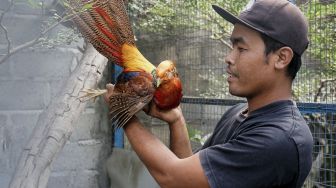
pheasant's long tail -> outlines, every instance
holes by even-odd
[[[75,15],[73,19],[80,31],[83,35],[98,51],[109,59],[123,67],[122,46],[124,44],[135,45],[134,35],[130,24],[125,5],[123,0],[90,0],[92,1],[84,0],[69,0],[70,7],[72,7]]]

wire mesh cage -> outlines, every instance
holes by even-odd
[[[225,111],[231,106],[244,101],[244,99],[235,97],[229,94],[226,79],[224,58],[230,48],[229,37],[233,27],[215,14],[211,7],[212,4],[217,4],[237,15],[242,8],[247,4],[248,0],[231,1],[227,0],[222,1],[216,0],[192,0],[188,1],[178,0],[149,0],[140,2],[130,1],[130,13],[137,40],[137,44],[142,52],[152,63],[157,64],[166,59],[175,60],[183,85],[183,93],[182,108],[187,122],[193,149],[199,148],[212,131],[217,122]],[[305,14],[309,23],[309,30],[310,46],[303,57],[303,63],[293,85],[293,95],[312,132],[314,140],[313,167],[310,174],[305,183],[304,187],[336,187],[336,103],[336,2],[332,0],[298,0],[294,2]],[[162,122],[149,118],[145,119],[145,124],[159,137],[167,144],[169,140],[169,129]]]

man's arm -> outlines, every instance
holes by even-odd
[[[185,123],[180,107],[167,111],[160,111],[153,103],[147,111],[150,116],[156,117],[167,122],[169,125],[171,133],[171,147],[172,151],[167,148],[161,141],[144,128],[138,119],[134,116],[124,127],[125,133],[134,150],[145,165],[151,174],[162,188],[169,187],[183,188],[187,187],[200,188],[205,188],[209,187],[207,179],[203,171],[198,154],[192,155],[192,153]],[[111,83],[106,86],[108,93],[104,96],[107,103],[110,97],[113,93],[114,86]]]
[[[186,158],[180,159],[171,151],[157,138],[144,128],[136,117],[133,117],[127,124],[124,128],[126,134],[134,150],[145,165],[151,174],[156,180],[162,188],[178,187],[185,188],[185,187],[202,188],[209,187],[207,179],[203,171],[198,154],[192,155]],[[181,153],[177,142],[174,142],[172,147],[176,149],[177,153]],[[172,131],[178,132],[177,127],[172,127]],[[182,149],[181,155],[185,157],[184,149]],[[177,136],[178,137],[179,132],[175,135],[172,132],[172,137]],[[169,126],[174,126],[178,124],[172,124]],[[183,139],[181,142],[184,143]]]
[[[182,118],[178,121],[174,123],[169,124],[170,134],[170,148],[173,153],[178,157],[182,159],[188,157],[192,155],[192,151],[190,142],[186,125],[183,115]]]
[[[150,109],[147,113],[148,114],[152,116],[160,119],[167,122],[169,126],[170,132],[170,148],[173,153],[179,158],[184,158],[188,157],[192,155],[192,151],[189,138],[185,120],[184,118],[180,107],[167,111],[160,111],[155,104],[151,104]]]

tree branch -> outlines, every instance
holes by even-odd
[[[336,82],[336,79],[328,79],[326,80],[321,80],[320,83],[320,87],[318,89],[317,93],[316,93],[314,98],[314,102],[318,102],[317,100],[319,99],[317,98],[323,95],[322,90],[325,86],[326,88],[326,84],[329,82]]]
[[[71,75],[61,93],[57,98],[52,100],[51,104],[47,108],[39,117],[36,127],[35,127],[28,143],[25,147],[22,153],[14,174],[11,181],[9,188],[46,188],[50,173],[51,165],[54,160],[62,149],[72,133],[76,121],[78,120],[80,114],[84,111],[86,104],[85,102],[81,102],[79,98],[82,90],[88,88],[95,88],[102,77],[102,73],[107,64],[107,59],[97,52],[92,45],[88,45],[79,66]]]
[[[0,27],[3,28],[4,31],[5,29],[6,37],[8,44],[7,54],[6,54],[1,58],[0,59],[0,64],[4,63],[8,58],[17,53],[23,50],[36,44],[41,41],[44,36],[53,29],[62,23],[63,23],[70,20],[76,15],[75,13],[68,16],[65,16],[61,18],[61,19],[50,26],[40,33],[37,37],[32,40],[20,45],[16,47],[11,49],[10,45],[10,41],[7,34],[7,29],[2,25],[2,21],[4,13],[7,13],[5,12],[1,15],[0,20]],[[13,0],[10,1],[13,2]]]
[[[221,42],[230,49],[232,49],[232,47],[228,42],[223,39],[223,36],[228,35],[229,35],[229,34],[226,29],[227,28],[222,27],[222,26],[218,20],[219,19],[217,19],[213,16],[212,15],[212,14],[207,13],[207,14],[203,12],[206,16],[206,18],[209,22],[213,22],[215,24],[220,28],[221,28],[221,29],[224,34],[222,35],[218,34],[220,33],[216,33],[214,32],[213,34],[216,40],[219,40]]]
[[[5,36],[7,43],[7,51],[8,55],[10,53],[11,43],[9,39],[8,32],[7,28],[3,25],[3,23],[4,15],[8,12],[9,12],[12,7],[13,7],[14,3],[13,1],[15,0],[10,0],[10,2],[9,0],[10,4],[5,11],[0,14],[0,29],[1,27],[3,31],[4,29]],[[1,65],[1,60],[0,63]]]
[[[226,46],[230,49],[232,49],[232,47],[228,42],[224,40],[222,36],[221,37],[218,33],[214,33],[215,40],[216,39],[220,41]]]

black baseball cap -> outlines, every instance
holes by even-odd
[[[305,17],[298,7],[291,3],[286,0],[254,0],[249,3],[244,11],[242,11],[238,17],[235,16],[229,12],[220,7],[216,5],[212,5],[213,9],[221,16],[225,19],[233,24],[239,23],[258,31],[266,35],[275,40],[280,42],[289,47],[296,53],[301,56],[308,46],[309,41],[308,38],[308,25],[307,21]]]

